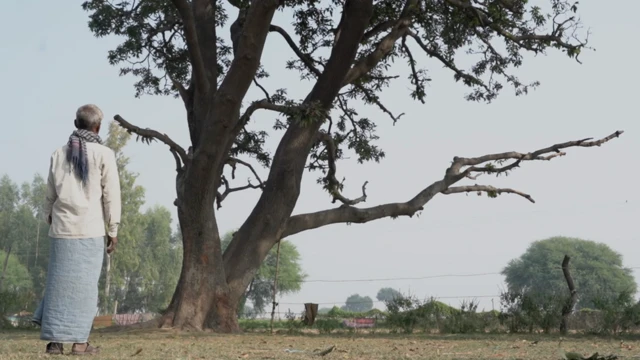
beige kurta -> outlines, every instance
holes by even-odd
[[[58,149],[52,154],[48,180],[45,215],[52,218],[49,236],[53,238],[64,239],[76,239],[101,237],[105,235],[105,225],[107,234],[113,237],[117,236],[117,232],[121,217],[121,202],[120,185],[115,156],[114,152],[107,147],[97,143],[86,143],[87,148],[88,170],[88,180],[85,188],[66,159],[67,153],[67,146]]]

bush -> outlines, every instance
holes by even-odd
[[[586,331],[597,334],[609,334],[616,335],[629,331],[640,324],[640,304],[634,302],[633,296],[630,291],[623,291],[616,297],[605,297],[593,300],[595,309],[599,314],[599,320],[594,326]]]
[[[507,292],[501,293],[501,299],[502,313],[500,317],[503,325],[506,325],[510,332],[515,333],[525,331],[532,332],[539,329],[546,333],[550,333],[552,329],[559,328],[561,320],[562,308],[567,300],[561,296],[538,296],[522,292]]]
[[[386,302],[388,312],[386,323],[389,327],[391,332],[396,332],[401,331],[407,334],[413,333],[417,329],[421,329],[425,334],[434,330],[442,332],[449,331],[459,327],[462,320],[461,316],[467,316],[467,314],[462,314],[461,310],[456,309],[449,306],[432,298],[423,302],[412,296],[400,295]],[[458,325],[447,324],[452,321],[458,322]]]
[[[488,317],[487,313],[481,314],[477,312],[477,310],[479,303],[477,300],[463,300],[460,307],[460,310],[452,311],[444,323],[441,332],[456,334],[482,333],[487,331],[486,330],[495,319],[490,312]]]
[[[341,320],[337,319],[333,319],[329,318],[330,319],[317,319],[314,325],[315,328],[317,328],[320,334],[330,334],[334,331],[343,328],[343,324]]]

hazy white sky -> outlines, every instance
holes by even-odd
[[[339,163],[338,176],[347,176],[346,195],[358,195],[362,182],[369,181],[367,206],[393,201],[404,201],[443,175],[453,156],[473,156],[491,152],[515,150],[525,152],[562,141],[605,136],[616,130],[626,130],[625,135],[601,148],[570,150],[568,156],[546,163],[526,164],[507,178],[480,177],[476,182],[513,187],[532,194],[537,202],[535,206],[522,198],[504,195],[495,200],[471,195],[440,195],[427,205],[420,218],[376,221],[365,225],[335,225],[291,237],[301,252],[304,269],[312,280],[368,279],[422,277],[445,274],[498,273],[509,260],[520,255],[532,241],[561,234],[604,242],[623,255],[625,266],[640,266],[638,219],[640,212],[637,159],[640,149],[639,124],[636,113],[640,71],[636,63],[640,53],[635,45],[640,29],[636,16],[640,9],[640,2],[614,0],[606,2],[589,1],[580,4],[581,19],[592,29],[591,43],[598,51],[582,53],[583,66],[558,53],[528,59],[518,74],[523,80],[541,80],[541,88],[525,97],[516,98],[507,91],[491,105],[464,102],[466,89],[452,81],[452,74],[437,63],[420,56],[420,61],[428,63],[432,79],[426,106],[409,100],[409,83],[399,80],[383,97],[391,111],[407,113],[395,127],[387,117],[374,109],[362,109],[361,114],[376,120],[387,157],[381,164],[356,165],[354,161]],[[0,17],[3,39],[0,55],[2,117],[0,174],[8,174],[17,181],[30,181],[34,173],[46,174],[50,153],[67,140],[76,108],[85,103],[98,103],[109,120],[117,113],[141,127],[151,127],[167,133],[187,148],[188,138],[184,109],[180,101],[169,97],[134,98],[133,77],[118,77],[118,69],[107,64],[106,53],[117,44],[117,39],[95,39],[87,28],[87,14],[80,9],[80,1],[5,0]],[[475,277],[455,277],[431,279],[332,283],[312,282],[304,285],[301,293],[281,299],[280,311],[301,309],[300,303],[341,304],[352,292],[375,297],[378,288],[389,286],[421,296],[438,296],[455,306],[465,297],[498,295],[503,279],[499,274]],[[139,183],[147,189],[147,206],[161,204],[173,210],[174,190],[174,161],[166,148],[158,144],[150,146],[132,143],[126,150],[131,159],[131,169],[140,173]],[[294,56],[279,36],[270,34],[262,62],[273,76],[262,84],[272,91],[287,84],[291,97],[303,98],[311,85],[299,82],[297,74],[284,71],[284,61]],[[257,191],[229,195],[217,217],[222,231],[231,230],[240,226],[258,197]],[[329,196],[315,183],[316,174],[306,175],[296,212],[307,212],[332,207]],[[273,114],[261,113],[253,122],[267,129],[274,121]],[[274,23],[287,27],[289,20],[279,12]],[[406,70],[399,65],[392,70],[406,79]],[[273,134],[269,144],[273,150],[281,134]],[[252,89],[246,100],[256,99],[262,95]],[[481,298],[483,307],[491,308],[491,298]]]

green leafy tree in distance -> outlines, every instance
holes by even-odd
[[[381,288],[378,292],[376,297],[378,301],[385,302],[391,301],[397,298],[403,297],[402,296],[402,295],[399,291],[392,288]]]
[[[345,306],[342,307],[343,310],[353,312],[366,312],[373,309],[373,300],[368,296],[361,296],[358,294],[354,294],[349,296],[345,302]]]
[[[90,14],[89,29],[98,37],[116,35],[121,43],[108,53],[108,62],[121,67],[120,74],[135,76],[135,94],[176,95],[184,104],[190,144],[183,147],[161,132],[139,127],[116,115],[119,124],[146,141],[156,140],[169,146],[176,166],[176,201],[184,251],[184,262],[176,292],[161,322],[166,327],[239,331],[236,310],[252,280],[275,244],[287,236],[333,224],[364,223],[382,218],[415,215],[436,195],[476,192],[494,197],[507,192],[533,199],[523,192],[484,185],[453,185],[481,173],[502,174],[527,161],[553,158],[567,148],[593,146],[620,136],[620,131],[598,141],[583,140],[559,144],[536,151],[510,152],[467,158],[455,157],[443,177],[416,191],[416,196],[407,201],[360,208],[367,195],[346,196],[336,171],[339,161],[350,156],[361,162],[382,160],[386,154],[377,143],[376,122],[360,115],[355,106],[371,106],[396,122],[400,117],[392,107],[385,105],[384,90],[398,78],[390,65],[404,63],[411,90],[405,95],[426,103],[427,68],[444,66],[458,83],[469,88],[466,100],[490,102],[505,88],[510,88],[518,95],[524,95],[539,83],[517,79],[513,69],[522,66],[527,54],[542,54],[549,50],[561,51],[575,60],[586,46],[575,2],[552,0],[543,8],[529,1],[389,0],[304,1],[292,0],[147,0],[115,2],[89,0],[81,5]],[[223,253],[215,207],[233,192],[251,188],[261,191],[260,198]],[[334,201],[343,204],[323,211],[292,215],[301,193],[301,181],[306,169],[321,172],[319,182]],[[286,82],[266,87],[259,84],[272,69],[283,69],[296,73],[311,90],[307,93],[288,94]],[[266,110],[275,113],[268,132],[257,126],[251,115]],[[290,49],[290,59],[267,69],[261,59],[281,54],[285,42]],[[235,168],[257,179],[236,186]],[[265,148],[267,136],[280,139],[275,153]],[[255,169],[259,165],[268,169],[268,176],[263,183]],[[279,8],[283,22],[292,24],[286,29],[273,22]],[[430,65],[415,60],[427,57]],[[250,86],[256,86],[257,92],[248,93]]]
[[[251,282],[245,293],[244,298],[239,307],[238,312],[241,316],[245,313],[245,302],[250,301],[253,305],[252,312],[258,314],[264,313],[267,307],[271,305],[273,292],[273,282],[275,273],[277,254],[275,246],[269,253]],[[303,271],[300,262],[300,255],[295,245],[288,241],[281,241],[280,258],[278,274],[278,296],[299,292],[303,282],[307,276]],[[232,240],[234,231],[226,233],[223,237],[222,244],[222,248],[225,250]]]
[[[541,296],[547,298],[557,297],[566,298],[570,294],[561,267],[562,261],[565,255],[571,256],[570,267],[572,276],[579,295],[578,307],[592,308],[595,301],[606,301],[615,299],[622,293],[636,294],[637,285],[630,269],[623,267],[621,254],[617,253],[605,244],[597,242],[565,237],[554,237],[547,239],[533,242],[522,256],[509,262],[502,272],[509,291],[514,292],[522,292],[533,297]]]

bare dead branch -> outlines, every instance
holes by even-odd
[[[225,188],[225,191],[223,193],[217,192],[216,199],[217,209],[220,209],[222,207],[222,203],[227,196],[232,193],[249,189],[258,189],[262,188],[262,184],[256,185],[252,184],[248,178],[247,185],[242,186],[233,188],[231,188],[229,182],[224,175],[222,177],[222,184]]]
[[[254,78],[253,80],[255,85],[262,90],[265,95],[266,100],[270,103],[271,103],[271,98],[267,90],[259,83],[255,77]]]
[[[535,203],[534,199],[530,195],[513,189],[507,188],[496,188],[492,186],[486,185],[471,185],[465,186],[451,187],[441,192],[448,195],[451,194],[476,192],[477,194],[486,193],[491,197],[495,197],[500,194],[505,193],[509,193],[518,195],[523,197],[533,203]]]
[[[588,147],[599,146],[613,139],[618,137],[624,133],[624,131],[617,131],[612,134],[604,138],[597,140],[593,140],[589,138],[561,143],[557,144],[528,153],[508,152],[484,155],[484,156],[473,158],[454,158],[454,162],[458,163],[462,166],[473,166],[492,161],[508,160],[511,159],[524,161],[539,160],[547,161],[565,154],[561,150],[573,147]]]
[[[232,168],[232,179],[235,179],[235,172],[238,164],[242,165],[246,167],[251,171],[258,182],[260,187],[264,189],[264,182],[263,182],[253,166],[250,164],[240,159],[239,159],[231,157],[227,160],[227,164],[231,166]]]
[[[122,127],[130,133],[134,133],[148,143],[154,140],[158,140],[169,146],[170,150],[175,153],[182,162],[185,165],[189,163],[189,159],[184,149],[170,138],[170,137],[155,130],[149,129],[143,129],[128,122],[119,115],[115,115],[114,120]],[[178,165],[178,169],[182,167]]]
[[[422,209],[437,194],[449,194],[469,192],[487,192],[490,196],[502,193],[509,193],[521,196],[534,203],[534,201],[530,195],[516,190],[505,188],[497,188],[485,185],[479,185],[451,187],[460,180],[473,176],[466,170],[461,170],[465,166],[476,166],[490,161],[509,160],[516,160],[500,170],[479,172],[481,173],[501,171],[507,168],[514,168],[523,161],[548,160],[563,154],[560,150],[572,147],[589,147],[600,146],[621,135],[624,131],[617,131],[612,134],[599,140],[584,139],[557,144],[529,153],[509,152],[486,155],[474,158],[467,158],[455,157],[452,164],[447,170],[444,177],[425,188],[409,201],[396,203],[390,203],[367,208],[357,208],[353,206],[343,206],[318,212],[294,215],[290,217],[282,237],[284,237],[308,230],[328,225],[340,223],[364,223],[387,217],[412,216]]]
[[[209,85],[206,74],[205,66],[198,42],[197,32],[193,13],[187,0],[171,0],[177,9],[182,19],[184,26],[185,39],[192,64],[194,75],[194,81],[199,92],[205,93],[209,90]]]
[[[315,76],[318,77],[320,76],[321,72],[314,64],[313,60],[310,55],[304,54],[300,49],[292,38],[284,29],[280,27],[275,25],[271,25],[269,29],[270,32],[276,32],[280,34],[285,40],[290,47],[296,55]]]
[[[362,196],[355,199],[350,199],[343,196],[340,190],[343,185],[336,179],[337,165],[337,147],[334,140],[330,134],[322,132],[320,132],[319,135],[320,140],[324,142],[326,147],[328,159],[328,170],[325,179],[327,189],[333,197],[332,203],[339,201],[346,206],[351,206],[366,201],[367,196],[366,191],[366,186],[369,182],[365,182],[362,188]]]
[[[574,281],[571,275],[569,267],[570,257],[567,255],[565,255],[562,264],[562,268],[563,274],[567,283],[569,292],[569,296],[566,302],[563,306],[561,314],[562,314],[562,319],[560,327],[560,332],[563,334],[567,334],[568,328],[569,317],[573,311],[578,299],[578,293],[575,287]]]

